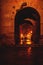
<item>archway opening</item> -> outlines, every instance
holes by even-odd
[[[30,21],[24,20],[22,24],[21,23],[19,27],[20,31],[20,43],[21,45],[25,45],[28,44],[28,45],[32,44],[32,40],[31,37],[32,39],[33,29],[33,25]]]
[[[32,40],[34,44],[38,44],[39,43],[40,35],[40,16],[37,10],[31,7],[26,7],[22,9],[20,9],[18,10],[15,17],[15,43],[16,45],[23,44],[32,44],[31,42]]]

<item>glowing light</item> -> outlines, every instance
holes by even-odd
[[[31,44],[33,43],[29,40],[25,43],[27,44]]]
[[[32,33],[32,31],[30,31],[27,35],[28,38],[31,39]]]
[[[22,33],[20,35],[21,38],[24,37]]]
[[[23,40],[22,40],[24,36],[23,35],[21,32],[20,37],[20,44],[22,45],[23,44]]]
[[[20,36],[20,44],[32,44],[31,40],[32,32],[31,30],[27,35],[26,38],[22,33]]]
[[[30,31],[27,35],[27,39],[28,37],[27,42],[26,44],[32,44],[31,39],[32,35],[32,31]]]
[[[20,44],[22,45],[23,44],[23,40],[21,40]]]

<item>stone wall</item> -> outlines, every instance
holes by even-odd
[[[0,21],[1,23],[0,28],[1,34],[4,34],[8,36],[9,38],[10,36],[13,37],[14,40],[14,20],[16,12],[21,6],[23,2],[26,2],[28,4],[26,5],[34,8],[39,12],[41,20],[40,21],[40,31],[42,36],[43,34],[43,0],[1,0],[1,17]]]

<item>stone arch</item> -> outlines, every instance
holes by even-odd
[[[23,20],[25,20],[29,19],[30,21],[33,20],[35,21],[31,22],[33,26],[35,26],[34,29],[34,31],[32,32],[34,32],[32,36],[32,41],[33,39],[34,43],[39,43],[40,35],[40,16],[37,10],[31,7],[26,7],[22,9],[21,9],[18,11],[17,12],[15,16],[15,44],[19,44],[20,43],[20,39],[19,35],[20,37],[20,32],[19,25],[23,23]],[[34,24],[35,24],[35,25],[34,25]]]

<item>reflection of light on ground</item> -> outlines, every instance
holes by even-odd
[[[28,55],[31,55],[31,48],[30,46],[27,50]]]

